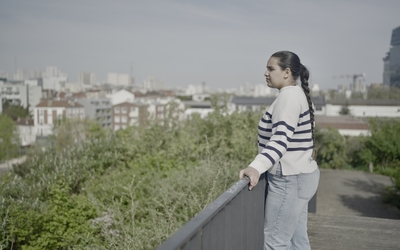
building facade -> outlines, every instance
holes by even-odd
[[[85,114],[86,118],[87,118],[94,121],[100,125],[104,128],[111,129],[112,127],[112,115],[111,111],[112,107],[110,100],[106,98],[91,99],[87,98],[81,98],[83,99],[78,99],[78,103],[79,103],[83,106],[85,110]]]
[[[19,119],[15,122],[18,130],[21,146],[24,147],[30,146],[34,144],[36,139],[36,136],[34,128],[34,123],[33,119],[27,118],[17,118]]]
[[[58,120],[65,119],[73,119],[71,118],[80,119],[84,119],[85,115],[85,111],[84,107],[80,104],[74,101],[70,100],[46,100],[41,102],[36,106],[34,110],[34,114],[35,134],[38,136],[50,136],[53,132],[53,127]]]
[[[392,31],[391,44],[390,42],[391,47],[384,59],[383,57],[384,67],[383,80],[384,84],[389,86],[396,87],[400,88],[400,26],[399,26]]]
[[[123,102],[113,106],[112,109],[112,128],[114,132],[120,129],[124,129],[130,126],[139,126],[144,125],[148,117],[148,109],[149,105],[140,103]]]

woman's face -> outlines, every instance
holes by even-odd
[[[293,85],[292,81],[290,79],[292,78],[290,73],[290,69],[288,69],[282,70],[278,64],[279,60],[279,59],[275,57],[271,57],[268,61],[267,65],[267,69],[264,75],[265,75],[268,87],[280,89],[286,86]]]

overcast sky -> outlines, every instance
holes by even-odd
[[[400,25],[400,0],[394,0],[273,0],[113,0],[71,0],[65,1],[43,0],[0,0],[0,71],[7,71],[10,79],[15,71],[15,67],[27,69],[44,71],[46,66],[55,66],[68,75],[69,81],[76,82],[80,72],[94,72],[100,81],[104,81],[108,72],[132,74],[138,84],[150,75],[163,80],[166,86],[186,87],[190,84],[200,85],[203,81],[211,88],[232,88],[248,83],[252,84],[265,83],[263,75],[268,57],[278,50],[290,50],[298,54],[302,62],[311,72],[311,83],[319,84],[321,88],[336,88],[338,84],[351,83],[352,78],[335,78],[335,76],[365,73],[365,84],[382,82],[383,66],[382,59],[389,50],[392,30]]]

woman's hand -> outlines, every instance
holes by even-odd
[[[240,179],[244,177],[244,176],[248,176],[250,180],[249,187],[248,189],[251,190],[256,186],[259,180],[260,176],[259,172],[254,168],[250,166],[240,171],[239,176]]]

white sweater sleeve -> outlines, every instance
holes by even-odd
[[[267,171],[281,159],[286,152],[298,122],[301,111],[301,107],[299,99],[295,91],[286,90],[281,92],[277,98],[275,106],[272,112],[272,135],[269,141],[265,146],[265,147],[255,158],[249,165],[257,170],[261,174]]]

